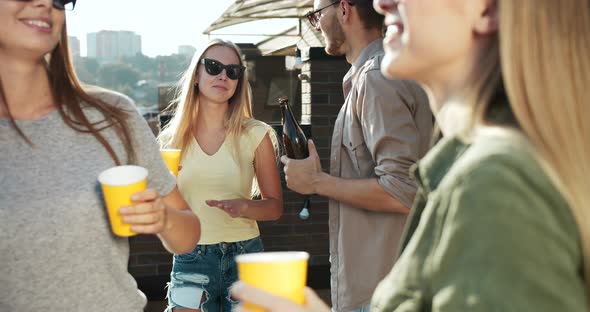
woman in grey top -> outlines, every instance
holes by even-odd
[[[24,1],[0,0],[0,147],[0,226],[0,311],[142,311],[146,301],[127,269],[129,254],[128,239],[114,236],[111,232],[97,181],[100,172],[116,165],[135,164],[149,169],[148,189],[135,195],[134,205],[123,209],[121,213],[134,232],[142,234],[157,234],[169,252],[184,253],[192,250],[200,237],[200,223],[180,194],[172,177],[161,159],[158,146],[146,123],[136,111],[133,104],[127,97],[104,90],[91,90],[80,85],[72,68],[67,40],[64,9],[75,5],[75,0],[40,0]]]

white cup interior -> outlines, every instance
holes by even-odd
[[[98,179],[101,184],[113,186],[120,186],[133,184],[138,182],[148,177],[148,171],[145,167],[130,165],[126,165],[124,166],[119,166],[113,167],[104,171],[99,175]]]
[[[301,260],[305,260],[309,259],[309,255],[307,252],[291,251],[285,252],[270,252],[252,253],[240,255],[236,257],[236,262],[245,263],[264,263],[281,262],[285,262]]]
[[[179,152],[182,150],[180,149],[160,149],[160,151],[165,152]]]

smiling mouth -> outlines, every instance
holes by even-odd
[[[52,26],[49,22],[41,20],[34,20],[25,19],[21,20],[25,25],[38,29],[47,31],[51,30]]]

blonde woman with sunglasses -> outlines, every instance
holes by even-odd
[[[275,134],[271,127],[252,117],[249,83],[239,48],[233,43],[217,39],[210,42],[201,54],[196,53],[180,84],[180,94],[174,103],[176,107],[174,116],[160,137],[163,147],[182,149],[181,163],[182,169],[177,177],[180,190],[202,222],[202,238],[191,253],[175,254],[168,295],[170,311],[231,311],[237,302],[231,299],[228,288],[237,280],[237,267],[234,261],[236,255],[263,250],[257,221],[276,220],[282,215],[282,193],[277,163]]]
[[[127,270],[129,255],[129,239],[112,235],[97,179],[100,172],[116,165],[136,164],[149,170],[148,190],[135,194],[135,204],[120,211],[126,222],[132,225],[131,230],[140,234],[156,234],[171,253],[191,251],[200,236],[199,221],[180,194],[175,181],[161,158],[157,142],[144,119],[140,116],[131,100],[121,94],[81,85],[76,77],[69,54],[64,9],[73,9],[76,0],[34,0],[28,1],[0,0],[0,183],[0,311],[143,311],[146,299]]]

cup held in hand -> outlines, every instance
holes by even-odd
[[[131,196],[146,189],[147,183],[148,170],[139,166],[117,166],[104,171],[99,175],[98,179],[101,186],[113,234],[124,237],[136,235],[136,233],[132,232],[129,224],[123,223],[119,210],[122,206],[128,206],[132,205]]]
[[[161,149],[160,151],[163,158],[168,168],[172,174],[176,177],[178,176],[179,168],[180,161],[181,151],[180,149]]]
[[[287,252],[268,252],[244,254],[236,257],[238,268],[239,279],[243,282],[250,285],[261,289],[278,296],[286,298],[300,304],[304,304],[304,289],[306,284],[307,272],[307,266],[309,255],[307,252],[300,252],[291,251]],[[245,302],[245,306],[248,310],[255,311],[265,311],[261,307]]]

